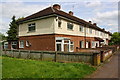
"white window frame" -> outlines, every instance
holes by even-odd
[[[61,19],[58,19],[58,28],[61,28],[62,23]],[[60,22],[60,27],[59,25]]]
[[[80,48],[84,48],[85,46],[84,45],[84,41],[80,41]],[[82,42],[82,43],[81,44],[81,42]]]
[[[84,32],[84,26],[80,25],[79,27],[79,31],[82,32]]]
[[[26,41],[26,45],[28,48],[29,44],[29,41]]]
[[[97,30],[95,30],[95,35],[97,35]]]
[[[74,24],[69,22],[67,22],[67,29],[69,30],[73,30]],[[72,29],[70,29],[68,25],[72,25]]]
[[[35,23],[32,23],[28,24],[28,33],[29,32],[35,31],[36,29],[36,24]],[[31,27],[35,27],[35,30],[31,30],[31,31],[29,29]]]
[[[88,28],[86,26],[86,33],[88,33]]]
[[[92,34],[92,28],[89,28],[89,33]]]
[[[17,42],[15,41],[10,43],[12,44],[10,45],[17,45]]]
[[[11,49],[15,49],[13,47],[14,44],[16,46],[17,45],[17,41],[13,41],[15,42],[11,42]]]
[[[69,46],[70,50],[69,48],[70,52],[72,52],[74,51],[74,42],[72,41],[70,41],[70,48]],[[73,46],[73,50],[71,50],[71,46]],[[72,42],[72,43],[71,44],[71,42]]]
[[[95,48],[95,41],[92,41],[92,48]]]
[[[4,42],[4,49],[8,49],[8,42]]]
[[[24,48],[24,42],[22,39],[20,42],[19,40],[19,48]],[[23,42],[23,45],[22,43],[23,46],[21,46],[21,42]]]
[[[59,39],[57,39],[62,41],[60,42],[56,42],[56,52],[57,50],[57,44],[61,44],[61,51],[65,51],[63,49],[63,42],[64,40]],[[56,41],[57,41],[57,40],[56,39]]]
[[[71,44],[71,41],[69,40],[67,40],[63,38],[64,39],[55,39],[58,40],[63,40],[60,42],[56,42],[56,52],[57,50],[57,44],[61,44],[61,51],[64,51],[64,44],[68,44],[69,46],[69,52],[73,52],[74,50],[74,43],[72,40],[73,43]],[[72,45],[73,45],[73,50],[70,49],[71,45]],[[65,41],[68,41],[68,43],[63,42]]]

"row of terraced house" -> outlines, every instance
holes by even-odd
[[[89,21],[88,22],[84,20],[74,16],[73,12],[71,11],[67,13],[61,10],[61,6],[59,4],[55,4],[51,7],[49,7],[38,12],[27,17],[26,17],[20,21],[19,20],[18,36],[19,40],[18,40],[18,46],[17,48],[21,50],[31,50],[50,51],[59,51],[72,52],[76,52],[76,49],[79,48],[91,48],[102,47],[102,45],[108,45],[109,42],[111,37],[111,33],[107,31],[104,30],[106,29],[100,29],[102,28],[98,27],[96,23],[91,23],[93,22]],[[15,48],[15,46],[17,43],[17,42],[13,41],[14,42],[9,43],[9,48],[11,49]]]

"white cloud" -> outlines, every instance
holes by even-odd
[[[73,0],[75,1],[71,0],[56,0],[58,1],[54,0],[2,0],[2,2],[88,2],[88,0]],[[109,2],[118,2],[120,0],[105,0],[107,1],[103,0],[98,0],[96,1]],[[97,0],[95,0],[89,0],[89,2],[93,2]]]
[[[89,7],[96,7],[101,6],[101,2],[100,1],[97,1],[93,2],[87,2],[86,6]]]
[[[17,18],[20,17],[27,16],[39,11],[49,6],[54,3],[57,3],[53,0],[51,1],[53,2],[49,3],[50,0],[48,0],[48,4],[47,2],[46,4],[47,1],[43,1],[44,3],[40,3],[39,5],[39,1],[35,3],[30,2],[32,1],[32,0],[29,2],[25,1],[17,2],[19,0],[16,0],[16,2],[10,2],[12,0],[9,0],[10,1],[5,3],[2,3],[2,6],[0,2],[0,8],[2,8],[2,11],[1,10],[0,13],[2,12],[2,16],[1,14],[0,17],[0,19],[2,18],[3,20],[0,20],[0,28],[0,32],[6,33],[5,32],[8,30],[10,21],[11,21],[11,18],[14,14]],[[83,10],[84,11],[84,14],[87,14],[82,16],[85,16],[94,17],[88,20],[91,20],[94,22],[99,23],[97,24],[101,26],[102,25],[109,26],[107,27],[106,28],[106,29],[112,31],[112,28],[117,26],[117,14],[118,16],[117,12],[118,14],[117,10],[115,11],[110,11],[106,9],[107,10],[102,11],[104,8],[109,7],[110,10],[111,8],[115,6],[113,6],[109,5],[111,6],[104,4],[107,6],[103,6],[101,2],[100,1],[100,0],[99,1],[93,0],[96,2],[88,1],[90,2],[86,5],[87,7],[86,9],[86,7],[82,9],[81,10],[81,14]],[[78,5],[84,5],[84,0],[83,2],[82,0],[83,3],[79,2],[80,1],[75,2],[75,1],[73,2],[73,0],[71,0],[72,2],[70,3],[60,3],[62,6],[69,5],[75,5],[76,10],[77,9],[81,6]],[[90,11],[92,12],[87,11],[87,10],[90,6],[92,10]],[[64,0],[60,2],[70,2],[66,0],[67,1]],[[94,16],[88,16],[91,14],[95,14]],[[118,28],[114,28],[116,32],[116,30]],[[28,3],[23,3],[23,2],[27,2]],[[4,1],[8,1],[8,0],[4,0]],[[84,10],[86,10],[86,12],[85,12]],[[59,0],[57,1],[59,2]],[[89,12],[90,14],[88,14]],[[80,13],[79,15],[81,15]],[[89,19],[85,19],[87,20]],[[106,11],[108,12],[105,12]]]
[[[97,23],[102,26],[103,25],[104,25],[106,29],[111,31],[114,32],[112,31],[117,31],[118,29],[118,11],[111,11],[107,12],[100,12],[96,13],[96,17],[95,18],[91,18],[92,21]]]
[[[0,16],[1,19],[2,17],[2,20],[0,20],[0,24],[1,22],[0,27],[0,32],[5,33],[6,33],[7,29],[8,31],[9,25],[9,24],[13,15],[14,15],[18,18],[21,17],[25,17],[39,11],[51,5],[49,3],[47,6],[43,4],[42,5],[36,4],[27,3],[26,5],[26,3],[18,2],[13,2],[15,3],[11,2],[6,2],[8,3],[2,3],[2,12],[1,10],[2,16]]]
[[[46,7],[48,7],[46,5],[42,5],[36,4],[34,5],[30,3],[26,4],[24,3],[22,3],[18,2],[20,3],[16,2],[17,3],[3,3],[2,7],[3,9],[2,13],[4,14],[2,16],[5,18],[10,18],[14,15],[18,17],[25,16],[29,15],[41,10]],[[49,6],[49,5],[48,4],[48,6]]]

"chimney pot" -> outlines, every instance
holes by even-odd
[[[73,15],[73,12],[71,11],[68,12],[70,13],[68,14]]]
[[[96,22],[95,24],[94,22],[93,25],[97,26]]]
[[[89,21],[89,23],[92,23],[92,21]]]
[[[61,8],[62,7],[58,4],[54,4],[53,7],[55,9],[60,10]]]

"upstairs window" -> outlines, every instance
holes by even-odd
[[[61,22],[62,24],[61,20],[58,20],[58,27],[61,28]]]
[[[99,31],[97,31],[97,35],[99,36]]]
[[[79,30],[80,32],[84,32],[84,27],[80,25]]]
[[[34,31],[35,31],[36,28],[35,23],[31,23],[33,24],[28,24],[28,30],[29,32]]]
[[[73,30],[73,24],[71,23],[67,23],[67,29],[72,30]]]
[[[102,32],[100,34],[102,37]]]
[[[86,33],[88,33],[88,28],[86,28]]]
[[[99,30],[99,36],[101,36],[101,32]]]
[[[97,32],[95,29],[95,34],[96,36],[96,32]]]
[[[90,34],[92,34],[92,29],[90,27],[89,30]]]

